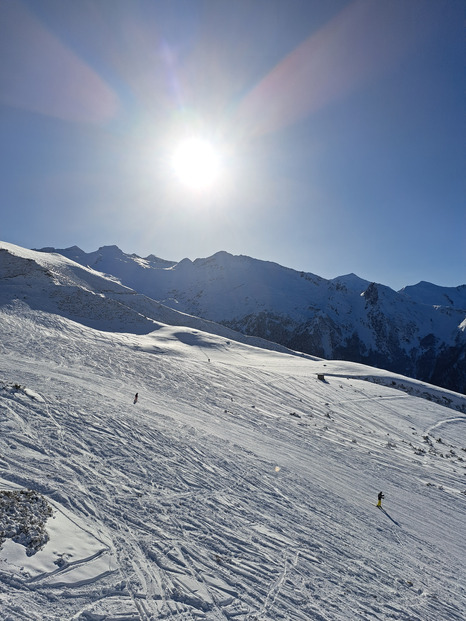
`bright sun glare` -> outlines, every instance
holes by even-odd
[[[221,168],[221,159],[219,154],[210,142],[202,138],[189,138],[178,145],[173,154],[172,161],[172,166],[175,174],[179,181],[193,190],[203,190],[212,187],[218,179]]]

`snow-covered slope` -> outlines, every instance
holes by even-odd
[[[312,274],[292,270],[273,263],[220,252],[206,259],[184,260],[179,263],[167,262],[151,257],[144,259],[126,253],[111,245],[88,255],[76,247],[56,251],[83,264],[113,274],[124,284],[174,309],[220,323],[245,334],[257,336],[312,355],[333,359],[345,359],[377,366],[466,393],[466,332],[462,323],[466,320],[465,286],[450,289],[421,284],[398,292],[382,285],[368,282],[352,274],[328,280]]]
[[[231,320],[240,315],[256,312],[262,308],[276,307],[278,312],[302,318],[302,310],[296,302],[302,292],[302,283],[300,273],[271,262],[260,261],[244,256],[235,257],[225,252],[219,252],[209,258],[192,261],[185,259],[179,263],[163,262],[159,259],[154,261],[126,254],[114,246],[100,248],[97,252],[87,254],[77,248],[53,250],[77,262],[115,276],[123,283],[142,293],[176,309],[195,315],[217,321]],[[316,276],[306,275],[306,281],[313,290],[312,297],[326,295],[325,289],[320,290],[318,285],[325,284],[325,280]]]
[[[57,254],[47,254],[33,251],[2,242],[0,246],[0,302],[4,304],[16,300],[23,300],[32,308],[62,314],[92,326],[117,331],[124,325],[126,330],[137,332],[147,332],[154,328],[154,323],[142,312],[144,304],[143,296],[137,296],[134,291],[122,285],[114,278],[105,276],[99,272],[82,266]]]
[[[25,303],[32,309],[55,313],[95,328],[103,330],[141,334],[150,332],[160,327],[160,323],[187,326],[277,351],[287,351],[284,347],[277,344],[239,334],[230,329],[207,320],[181,313],[155,301],[121,284],[116,277],[102,273],[81,265],[59,254],[34,251],[0,241],[0,305]]]
[[[55,313],[56,301],[50,300],[49,275],[39,272],[25,283],[31,290],[28,300],[13,300],[11,292],[0,302],[0,494],[31,489],[54,511],[51,518],[38,502],[28,504],[30,531],[44,522],[48,541],[40,551],[27,557],[24,538],[34,539],[34,532],[21,533],[20,543],[14,543],[12,517],[1,513],[6,504],[0,501],[0,524],[10,524],[0,551],[0,618],[10,621],[151,621],[346,621],[370,619],[408,621],[463,621],[466,616],[465,568],[466,544],[466,397],[358,364],[319,360],[257,348],[192,327],[157,325],[155,332],[139,334],[98,330]],[[378,491],[384,491],[383,511],[375,507]],[[35,495],[17,494],[24,506]],[[91,289],[88,273],[79,277]]]

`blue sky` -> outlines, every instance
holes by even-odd
[[[220,250],[267,260],[329,278],[351,272],[397,289],[424,280],[451,287],[466,283],[465,132],[464,22],[466,11],[463,0],[360,0],[354,1],[322,0],[82,0],[73,3],[60,0],[0,0],[0,239],[27,247],[78,245],[87,252],[111,244],[144,257],[151,253],[169,260],[206,257]],[[182,136],[193,134],[209,140],[222,156],[222,178],[203,192],[187,187],[172,173],[170,155]]]

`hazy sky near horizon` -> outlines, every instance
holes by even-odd
[[[0,0],[0,152],[1,240],[31,248],[79,246],[87,252],[115,243],[125,252],[177,260],[210,256],[221,249],[331,278],[351,272],[397,289],[424,280],[449,287],[466,283],[466,151],[464,27],[466,4],[461,0],[93,0]],[[220,176],[210,187],[199,189],[184,185],[172,170],[171,155],[182,139],[199,135],[213,146],[222,163]]]

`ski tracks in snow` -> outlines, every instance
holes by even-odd
[[[2,459],[6,479],[38,489],[105,535],[118,568],[68,590],[65,607],[62,587],[46,585],[42,579],[31,584],[31,618],[52,620],[58,618],[151,621],[322,621],[370,619],[462,619],[462,611],[454,596],[455,557],[448,571],[434,536],[426,542],[425,520],[434,528],[445,514],[438,512],[422,520],[414,513],[411,521],[399,517],[403,503],[411,503],[416,511],[418,478],[425,468],[408,444],[413,432],[410,412],[399,415],[399,398],[392,399],[388,389],[370,386],[369,399],[357,381],[332,378],[326,383],[243,363],[238,368],[175,356],[164,358],[113,344],[107,346],[102,336],[71,349],[66,338],[57,332],[51,360],[42,360],[42,348],[34,360],[11,360],[9,371],[43,397],[44,403],[19,395],[1,395]],[[375,508],[375,495],[382,480],[400,500],[387,509],[390,519]],[[442,472],[450,477],[454,464],[446,464]],[[135,391],[141,394],[138,405],[131,404]],[[48,618],[39,611],[52,610]],[[407,396],[402,404],[415,403]]]

